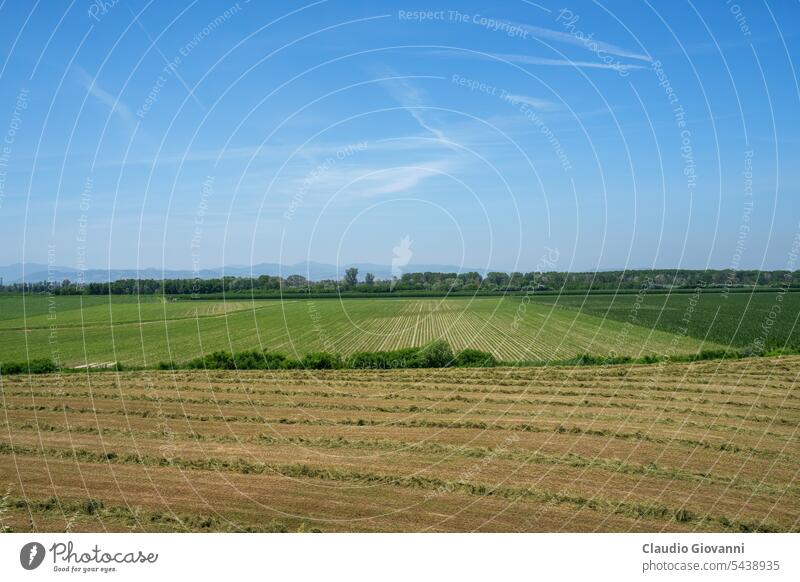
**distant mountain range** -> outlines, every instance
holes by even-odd
[[[393,267],[371,263],[355,263],[339,266],[311,261],[287,265],[275,263],[262,263],[251,266],[236,265],[211,269],[204,269],[196,273],[191,270],[165,270],[153,268],[133,269],[88,269],[83,272],[83,281],[88,282],[103,282],[125,279],[170,279],[198,277],[202,279],[208,279],[229,276],[257,277],[261,275],[280,276],[286,277],[294,274],[301,275],[313,281],[343,278],[345,270],[350,267],[358,268],[361,281],[367,272],[373,273],[377,279],[391,279]],[[79,279],[77,269],[36,263],[18,263],[6,266],[0,266],[0,276],[5,284],[18,283],[24,280],[31,283],[49,280],[61,281],[65,279],[75,281]],[[486,275],[487,269],[436,264],[419,264],[411,263],[401,268],[401,273],[420,272],[467,272],[474,271]]]

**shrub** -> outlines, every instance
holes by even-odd
[[[348,367],[358,369],[387,369],[391,367],[385,352],[357,352],[348,358],[347,363]]]
[[[764,350],[756,345],[750,345],[741,349],[739,353],[741,357],[745,358],[749,357],[753,357],[760,356],[764,355]]]
[[[414,360],[414,367],[427,368],[435,368],[446,367],[453,362],[454,356],[450,346],[445,340],[435,340],[420,349]]]
[[[298,369],[302,368],[302,365],[300,360],[295,359],[287,358],[284,365],[284,369]]]
[[[238,352],[234,354],[219,351],[191,360],[184,365],[185,368],[194,369],[260,370],[265,369],[270,370],[300,368],[300,362],[291,359],[283,354],[264,351],[251,350]],[[159,369],[177,369],[177,365],[173,363],[159,363]]]
[[[568,364],[581,366],[586,365],[598,365],[604,363],[604,358],[601,356],[597,356],[587,353],[577,354],[574,358],[564,361]]]
[[[335,369],[342,368],[344,363],[339,355],[326,352],[311,352],[305,355],[304,355],[300,362],[303,367],[309,369]]]
[[[417,347],[415,348],[406,348],[385,352],[388,362],[388,368],[406,368],[413,367],[417,361],[422,350],[422,348]]]
[[[52,360],[48,359],[34,359],[30,361],[28,367],[29,371],[33,374],[50,373],[57,371],[58,367]]]
[[[406,348],[392,351],[360,352],[352,355],[346,362],[346,366],[350,368],[363,369],[388,369],[413,367],[420,351],[420,348]]]
[[[7,362],[0,365],[0,372],[4,375],[20,374],[24,372],[26,367],[24,364],[17,362]]]
[[[186,367],[190,369],[235,369],[235,363],[232,354],[220,351],[216,351],[203,357],[193,359],[186,363]]]
[[[264,368],[272,370],[283,369],[289,368],[292,362],[296,362],[289,359],[286,355],[279,353],[273,353],[265,351],[263,354],[263,360]]]
[[[262,369],[266,367],[265,359],[263,353],[258,351],[244,351],[235,353],[233,356],[234,365],[236,369],[243,370]]]
[[[454,365],[460,367],[495,367],[498,363],[497,359],[490,353],[468,348],[459,352],[454,361]]]
[[[52,373],[59,369],[55,362],[49,359],[44,358],[40,359],[33,359],[26,362],[7,362],[0,365],[0,373],[4,375],[21,374],[25,373],[36,374]]]

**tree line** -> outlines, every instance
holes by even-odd
[[[227,293],[256,293],[260,295],[299,294],[334,294],[343,292],[370,293],[389,293],[418,292],[443,293],[465,292],[506,293],[544,291],[665,289],[772,287],[800,287],[800,271],[775,270],[771,271],[745,270],[678,270],[670,269],[585,272],[490,272],[483,276],[477,272],[454,273],[428,272],[407,273],[398,278],[378,280],[371,272],[360,278],[357,268],[348,268],[341,280],[311,281],[297,274],[286,277],[263,275],[256,277],[228,277],[205,279],[124,279],[108,282],[77,283],[69,280],[16,283],[0,285],[0,293],[45,293],[59,295],[173,295],[194,296]]]

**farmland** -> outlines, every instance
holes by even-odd
[[[543,296],[537,298],[537,302],[579,311],[584,314],[621,321],[627,321],[633,318],[636,324],[674,334],[685,333],[689,336],[714,343],[744,348],[761,338],[766,346],[774,348],[800,347],[800,293],[772,290],[764,293],[736,293],[726,294],[718,292],[670,294],[647,292],[636,294],[606,294]]]
[[[53,296],[0,296],[0,362],[23,361],[33,358],[50,358],[69,366],[103,362],[119,362],[128,366],[153,366],[162,361],[184,362],[215,350],[234,351],[252,349],[279,351],[293,356],[321,350],[346,354],[364,350],[385,350],[423,345],[435,339],[446,339],[456,351],[467,347],[485,350],[504,361],[549,361],[573,357],[580,352],[604,356],[611,352],[634,357],[652,354],[680,355],[747,345],[762,336],[767,346],[798,346],[797,316],[800,311],[800,293],[787,293],[781,300],[782,311],[772,321],[767,335],[761,331],[776,303],[776,293],[716,295],[703,295],[695,306],[691,295],[637,295],[538,296],[529,301],[518,297],[395,299],[391,298],[259,300],[240,298],[224,300],[175,301],[155,296]]]
[[[653,295],[649,294],[515,297],[436,298],[171,300],[156,296],[0,296],[0,363],[48,357],[70,367],[96,362],[121,362],[124,371],[75,371],[0,376],[0,530],[29,531],[800,531],[800,396],[797,392],[800,355],[676,363],[668,358],[708,350],[796,347],[800,293]],[[154,370],[160,361],[184,362],[216,351],[265,350],[297,356],[320,350],[340,354],[420,346],[443,338],[456,350],[476,347],[506,362],[525,362],[539,366],[370,370]],[[651,365],[551,366],[547,364],[582,354],[661,357]]]
[[[136,371],[4,377],[0,381],[0,526],[14,531],[739,531],[800,531],[800,395],[796,393],[800,356],[648,365],[472,369],[293,371]]]

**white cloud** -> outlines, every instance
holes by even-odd
[[[383,166],[365,165],[330,168],[311,184],[307,183],[308,175],[297,176],[292,182],[294,186],[289,188],[289,191],[303,191],[307,194],[330,196],[340,191],[339,197],[348,197],[365,198],[389,194],[396,194],[410,190],[420,185],[423,181],[452,171],[454,164],[451,160],[440,159],[424,163],[393,166]]]
[[[387,89],[391,96],[403,107],[404,107],[420,127],[433,135],[438,139],[445,142],[451,141],[447,136],[443,130],[437,127],[426,119],[426,115],[424,111],[425,104],[424,93],[407,79],[400,76],[392,71],[386,70],[385,78],[382,83]]]
[[[361,189],[361,196],[375,196],[385,194],[393,194],[409,190],[417,186],[425,179],[437,176],[444,172],[448,171],[451,165],[449,162],[443,160],[439,162],[429,163],[422,166],[407,166],[391,168],[380,170],[359,180],[365,183]]]
[[[567,66],[579,68],[583,68],[606,69],[618,71],[626,71],[630,69],[641,69],[646,68],[642,65],[622,63],[606,63],[599,61],[578,61],[570,59],[540,57],[528,55],[516,54],[484,53],[470,52],[447,49],[443,50],[429,51],[429,54],[433,54],[441,56],[476,58],[491,60],[496,59],[518,64],[523,64],[549,66]]]
[[[607,69],[619,71],[625,71],[631,69],[641,69],[646,67],[641,65],[618,63],[606,63],[598,61],[578,61],[570,59],[551,58],[514,54],[494,54],[493,56],[512,62],[520,64],[529,64],[549,66],[568,66],[580,68],[586,68]]]
[[[88,94],[106,106],[124,122],[130,130],[136,123],[134,117],[131,111],[123,102],[100,86],[96,78],[92,76],[80,67],[75,67],[79,78],[86,89]]]
[[[554,111],[559,110],[563,107],[558,103],[539,98],[515,94],[509,94],[502,97],[507,101],[514,103],[523,103],[535,109],[542,111]]]
[[[598,50],[616,56],[650,62],[652,60],[649,56],[642,54],[599,40],[590,37],[587,39],[579,35],[532,25],[520,24],[515,24],[521,27],[535,37],[541,38],[585,48],[591,50],[586,44],[589,43]]]

